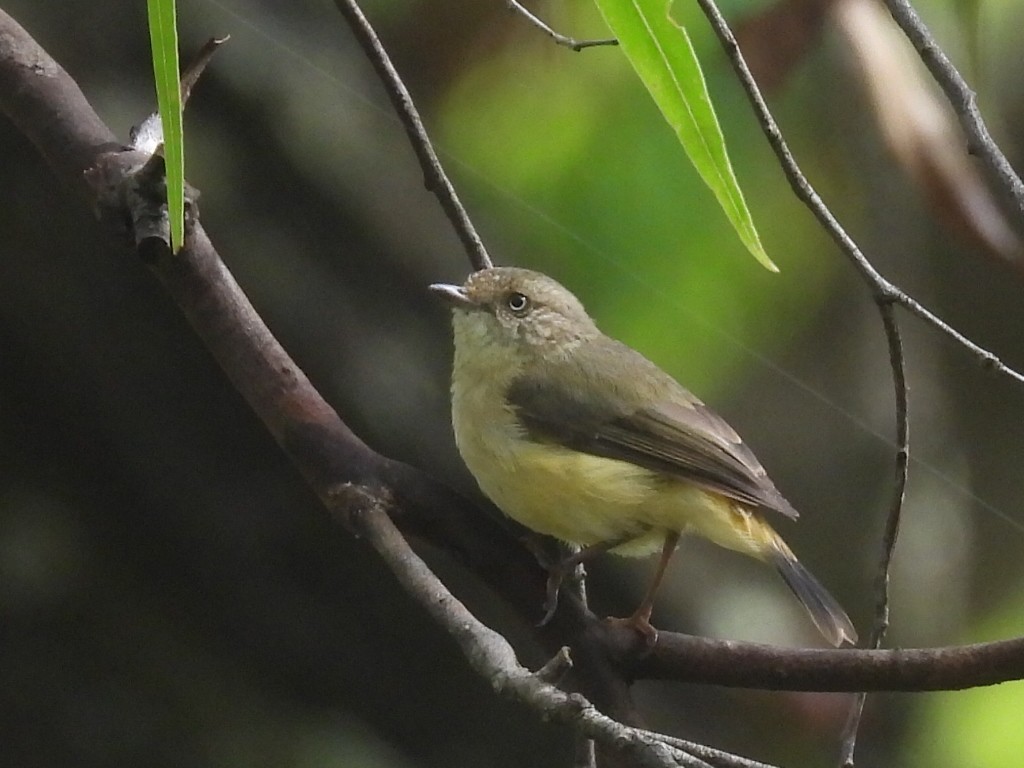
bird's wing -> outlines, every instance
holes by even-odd
[[[794,519],[798,514],[777,490],[752,452],[745,445],[735,431],[719,416],[644,357],[628,347],[606,338],[600,343],[616,347],[612,356],[600,348],[577,349],[571,357],[537,369],[513,382],[506,396],[532,438],[558,443],[586,453],[625,461],[683,480],[750,505],[774,510]]]

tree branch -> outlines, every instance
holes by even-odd
[[[357,40],[376,71],[403,125],[422,168],[425,186],[436,195],[444,211],[464,246],[473,268],[477,270],[492,267],[492,262],[453,186],[445,173],[433,148],[421,119],[409,93],[373,29],[354,0],[335,0],[335,5],[344,17]]]
[[[991,136],[977,104],[976,95],[937,43],[908,0],[884,0],[893,18],[917,51],[921,59],[943,91],[959,120],[968,140],[967,152],[978,157],[989,180],[1006,205],[1008,211],[1014,213],[1017,229],[1024,227],[1024,184]]]
[[[732,31],[713,0],[698,0],[699,5],[711,24],[754,110],[755,115],[795,194],[809,209],[869,287],[877,303],[895,303],[956,342],[977,358],[981,365],[1024,384],[1024,374],[1007,366],[995,355],[969,339],[889,281],[878,272],[843,228],[801,171],[786,143],[744,60]]]
[[[572,726],[577,732],[601,742],[641,766],[710,768],[704,760],[690,753],[690,743],[667,739],[659,734],[625,726],[602,714],[582,696],[565,692],[519,665],[514,651],[504,637],[479,622],[444,586],[407,544],[384,510],[391,506],[366,490],[346,484],[332,494],[329,507],[344,520],[348,527],[371,543],[404,587],[456,641],[474,670],[491,683],[495,691],[530,705],[546,719]],[[762,765],[740,760],[730,765],[755,767]],[[708,750],[717,755],[725,755],[715,750]]]
[[[681,739],[669,737],[662,737],[665,743],[675,746],[688,752],[714,768],[774,768],[767,764],[745,758],[704,745]]]
[[[1024,679],[1024,638],[968,645],[921,649],[791,649],[759,644],[716,640],[660,631],[658,642],[651,655],[636,666],[632,674],[638,679],[662,679],[769,690],[849,692],[868,691],[893,691],[914,692],[962,689]]]
[[[516,0],[506,0],[506,4],[509,9],[521,16],[534,26],[549,36],[558,44],[578,52],[590,47],[605,46],[618,46],[618,40],[614,38],[608,38],[584,40],[579,40],[562,34],[556,31],[537,16],[531,12]]]
[[[121,146],[114,135],[95,113],[74,80],[12,19],[0,9],[0,108],[23,134],[34,144],[55,175],[85,199],[92,200],[94,195],[82,176],[100,151],[115,149]]]
[[[890,351],[890,359],[895,395],[897,445],[894,482],[891,503],[882,542],[882,551],[876,576],[874,621],[868,648],[879,649],[889,628],[889,592],[890,568],[899,531],[901,514],[908,478],[909,447],[908,388],[906,380],[905,361],[899,329],[892,304],[884,303],[879,305]],[[852,704],[842,733],[840,754],[841,764],[852,768],[858,731],[867,694],[860,692]]]

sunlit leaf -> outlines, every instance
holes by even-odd
[[[689,158],[705,182],[712,190],[743,243],[761,264],[773,272],[778,270],[764,250],[727,155],[724,138],[712,105],[697,57],[686,31],[671,19],[667,0],[596,0],[597,5],[628,59],[679,139]]]

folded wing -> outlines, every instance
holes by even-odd
[[[798,514],[775,487],[757,459],[736,433],[723,419],[639,353],[605,336],[573,351],[573,355],[533,369],[531,374],[515,380],[506,396],[532,438],[558,443],[586,453],[626,461],[721,494],[752,507],[771,509],[794,519]]]

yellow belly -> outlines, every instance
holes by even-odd
[[[627,541],[611,551],[621,555],[640,556],[659,550],[667,532],[694,533],[730,549],[762,559],[770,551],[777,536],[756,512],[722,496],[623,461],[590,455],[552,444],[543,444],[530,440],[500,393],[505,389],[487,373],[502,360],[484,361],[487,365],[471,370],[457,343],[456,360],[457,374],[453,388],[453,425],[460,454],[482,490],[504,513],[533,531],[583,546],[600,542]]]
[[[642,537],[652,530],[642,514],[646,501],[653,492],[655,481],[651,473],[629,464],[590,456],[551,445],[527,445],[521,447],[503,461],[481,461],[471,468],[482,489],[506,514],[532,530],[580,545]],[[650,548],[658,548],[655,540]]]
[[[513,441],[501,440],[497,449],[475,435],[458,440],[463,457],[484,493],[506,514],[531,530],[582,546],[603,542],[623,540],[628,542],[612,550],[619,555],[642,556],[660,550],[666,532],[696,533],[724,547],[760,558],[775,534],[752,512],[723,497],[682,482],[661,477],[651,471],[626,462],[585,454],[556,445],[535,443],[522,438]]]

